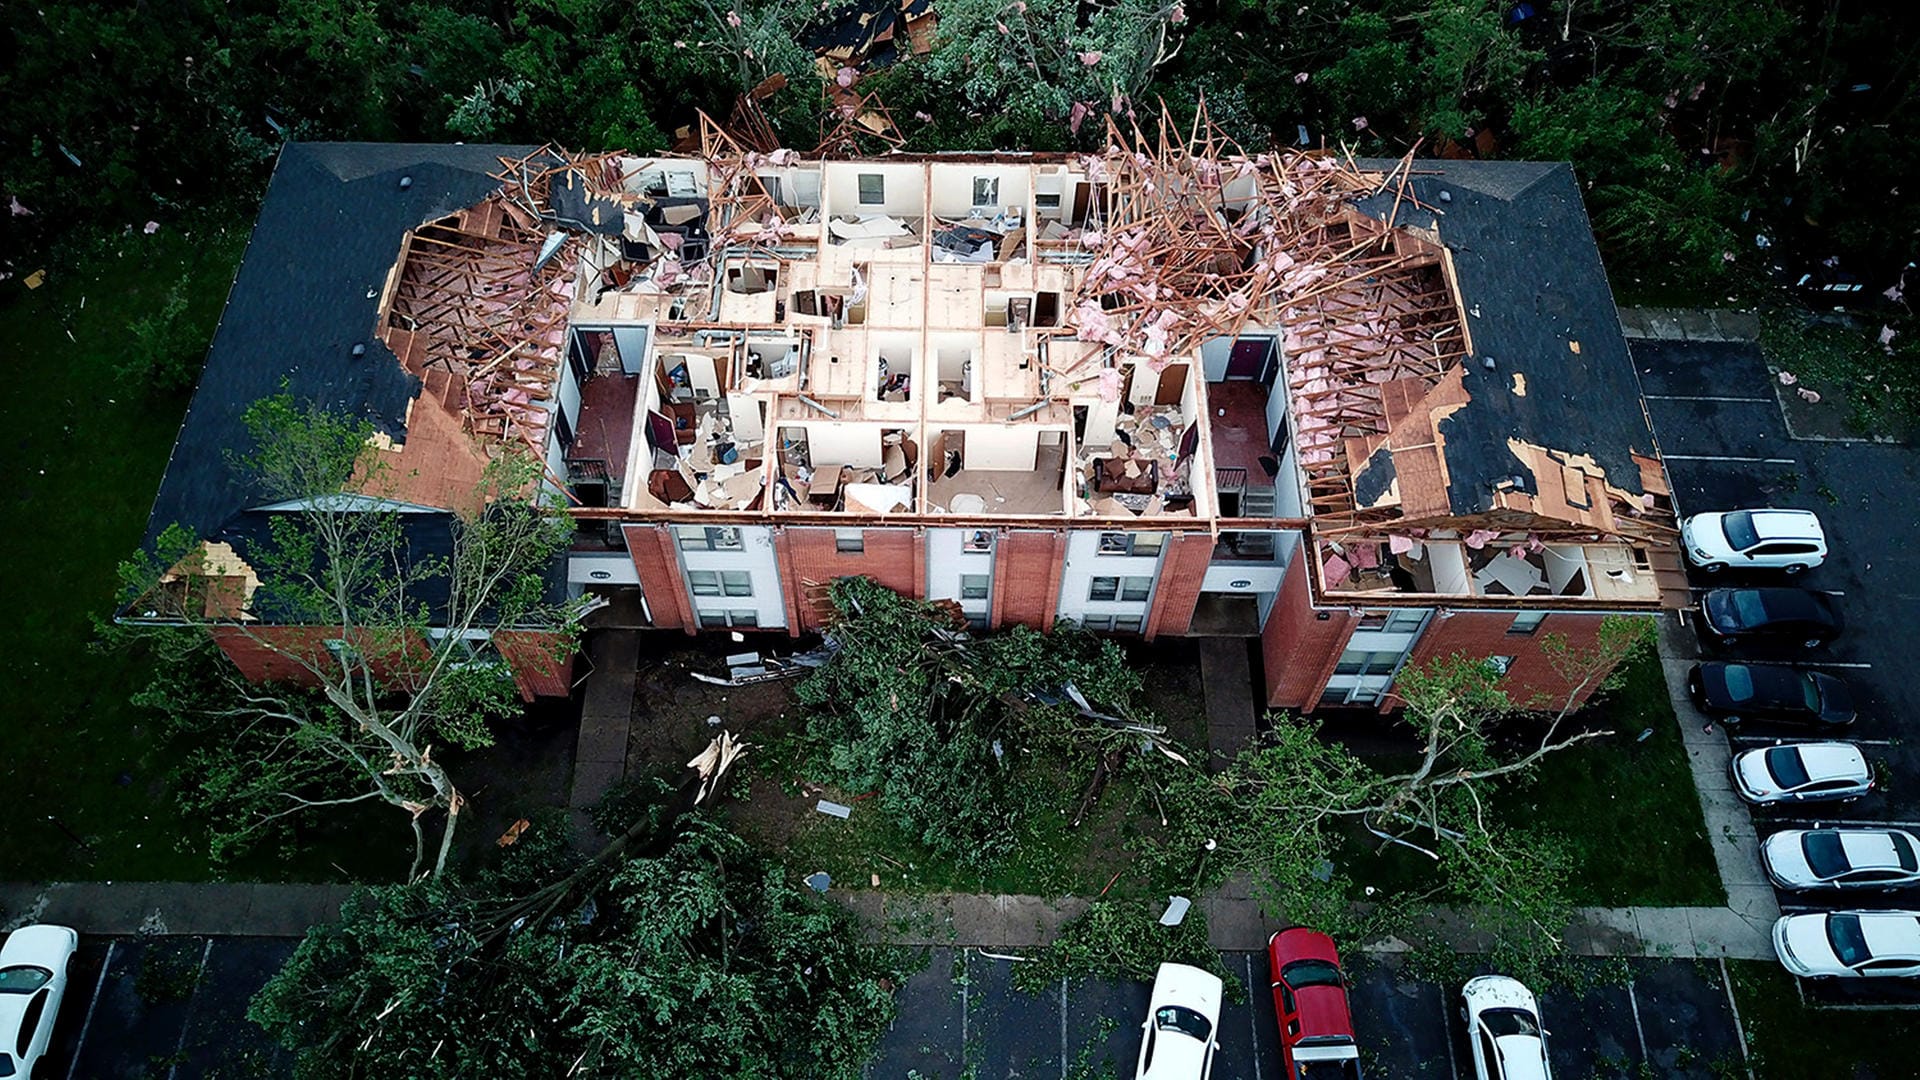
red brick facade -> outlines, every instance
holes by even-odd
[[[646,600],[653,626],[664,629],[682,629],[691,635],[697,631],[697,625],[675,552],[675,538],[670,526],[623,525],[623,532]]]
[[[1212,556],[1214,544],[1210,533],[1176,533],[1169,534],[1150,610],[1143,629],[1143,636],[1150,641],[1161,634],[1182,635],[1188,630]]]
[[[1306,574],[1306,557],[1296,557],[1287,569],[1261,636],[1268,705],[1275,707],[1308,710],[1316,703],[1360,617],[1348,608],[1314,611]]]
[[[267,626],[217,626],[212,629],[213,641],[250,682],[284,682],[308,687],[319,682],[300,660],[318,666],[325,657],[327,641],[341,638],[341,630],[331,627]],[[496,647],[512,669],[523,700],[531,701],[537,696],[567,696],[570,692],[574,657],[571,650],[562,650],[555,635],[524,632],[501,631],[495,638]],[[382,677],[394,677],[395,670],[382,671]]]
[[[795,603],[795,596],[804,597],[808,582],[824,585],[839,577],[863,576],[906,596],[925,595],[925,534],[917,528],[864,529],[861,552],[840,552],[834,528],[784,528],[774,530],[774,543],[788,605],[790,634],[822,629],[825,613],[806,601]]]
[[[1510,701],[1521,707],[1558,710],[1572,687],[1557,671],[1542,647],[1549,633],[1563,636],[1576,653],[1594,648],[1604,614],[1551,612],[1531,634],[1509,634],[1515,618],[1512,612],[1454,610],[1431,618],[1408,658],[1407,666],[1423,665],[1436,659],[1459,655],[1475,658],[1506,656],[1513,660],[1501,682]],[[1395,708],[1402,703],[1390,695],[1382,707]],[[1590,685],[1578,700],[1583,702],[1593,689]]]
[[[1018,624],[1045,630],[1051,629],[1057,610],[1061,578],[1066,554],[1066,533],[1059,531],[1005,531],[998,536],[994,564],[990,625],[996,627]]]

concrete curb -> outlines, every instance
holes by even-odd
[[[159,882],[84,882],[41,884],[0,882],[0,912],[7,918],[2,930],[37,921],[69,926],[85,934],[116,936],[147,934],[206,936],[300,937],[312,926],[335,919],[354,886],[326,884],[186,883]]]
[[[1725,309],[1620,308],[1618,312],[1623,334],[1629,339],[1679,340],[1726,342],[1753,342],[1759,339],[1760,323],[1757,313]]]

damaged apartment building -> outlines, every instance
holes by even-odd
[[[1111,128],[1103,153],[834,156],[746,146],[707,120],[687,153],[571,155],[535,148],[291,144],[283,154],[153,518],[225,543],[256,508],[203,490],[247,403],[278,388],[373,418],[409,506],[445,509],[504,445],[545,461],[548,498],[578,519],[577,541],[555,583],[608,601],[598,618],[664,630],[810,633],[825,625],[827,584],[848,574],[950,605],[976,629],[1070,621],[1115,635],[1258,637],[1270,705],[1390,707],[1397,671],[1452,652],[1495,658],[1521,700],[1563,689],[1541,643],[1550,632],[1590,641],[1604,616],[1683,602],[1667,483],[1572,172],[1562,164],[1353,160],[1326,152],[1247,153],[1201,120],[1150,139]]]

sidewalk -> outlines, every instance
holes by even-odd
[[[205,936],[298,937],[313,925],[333,920],[354,888],[348,885],[215,883],[85,882],[44,884],[0,882],[0,930],[38,921],[69,926],[85,934],[121,936],[145,933]]]
[[[1758,340],[1760,327],[1758,314],[1726,309],[1619,308],[1619,314],[1623,335],[1630,339],[1677,340],[1727,342],[1750,342]]]

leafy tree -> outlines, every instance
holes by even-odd
[[[1460,902],[1496,940],[1499,960],[1517,971],[1534,970],[1554,955],[1573,908],[1563,872],[1571,855],[1558,837],[1508,828],[1501,822],[1499,799],[1543,759],[1610,732],[1568,728],[1575,701],[1602,685],[1625,656],[1647,647],[1649,627],[1643,618],[1608,617],[1594,646],[1576,650],[1560,636],[1546,642],[1571,690],[1550,712],[1533,712],[1548,702],[1511,702],[1500,687],[1498,674],[1485,662],[1451,657],[1401,674],[1395,687],[1406,702],[1398,721],[1414,735],[1418,751],[1404,767],[1385,768],[1326,738],[1317,719],[1274,715],[1271,734],[1217,778],[1181,777],[1174,792],[1174,830],[1157,857],[1165,864],[1189,867],[1203,843],[1218,842],[1217,866],[1251,870],[1256,891],[1268,911],[1357,942],[1390,926],[1398,928],[1416,900]],[[1357,834],[1418,852],[1435,866],[1431,887],[1419,895],[1382,899],[1383,905],[1356,906],[1357,884],[1342,869]]]
[[[301,1077],[685,1076],[858,1078],[893,1011],[892,986],[906,976],[903,953],[865,943],[857,918],[800,887],[721,826],[698,814],[674,820],[643,819],[598,858],[584,865],[566,855],[558,819],[536,822],[500,869],[466,884],[453,876],[360,891],[345,907],[339,923],[315,928],[253,1002],[248,1015],[295,1055],[294,1074]],[[634,838],[648,838],[648,849],[629,858],[619,850]]]
[[[1113,768],[1152,768],[1169,757],[1138,754],[1139,740],[1158,731],[1150,724],[1129,722],[1129,702],[1140,686],[1116,644],[1065,624],[1046,635],[1023,626],[990,636],[957,640],[951,616],[931,604],[906,599],[864,578],[843,578],[832,586],[836,613],[831,632],[839,652],[798,686],[796,696],[807,709],[806,742],[817,762],[836,783],[852,792],[876,791],[878,807],[933,851],[978,868],[1007,856],[1023,822],[1044,808],[1061,809],[1064,800],[1050,771],[1075,766],[1088,768],[1114,748],[1134,751],[1112,756]],[[1119,723],[1085,717],[1059,694],[1068,683]],[[1050,700],[1029,699],[1036,690]]]
[[[122,566],[134,634],[146,634],[148,621],[164,629],[150,636],[168,658],[142,701],[173,717],[176,725],[218,735],[202,741],[192,760],[200,781],[186,797],[209,818],[215,855],[230,855],[301,813],[363,802],[384,802],[407,814],[415,838],[414,874],[444,870],[464,799],[436,752],[437,744],[471,748],[490,743],[489,723],[518,711],[520,702],[512,669],[497,653],[475,651],[474,642],[539,641],[570,652],[580,606],[546,600],[548,572],[571,538],[571,523],[528,497],[537,486],[538,465],[510,455],[494,460],[470,504],[451,520],[452,550],[447,559],[410,556],[407,519],[396,503],[378,498],[387,479],[370,448],[371,425],[296,405],[285,395],[258,402],[245,416],[256,450],[236,463],[267,502],[292,507],[272,515],[270,539],[248,552],[259,584],[247,597],[242,576],[185,530],[169,529],[156,551]],[[271,658],[299,684],[253,685],[229,665],[196,664],[218,639],[245,644]],[[437,846],[429,847],[424,821],[434,811],[445,815]]]

